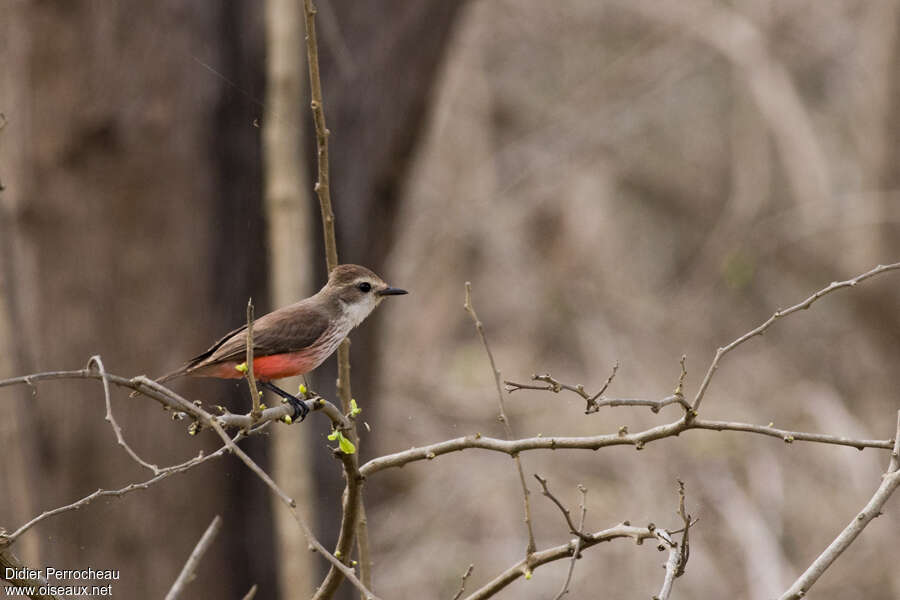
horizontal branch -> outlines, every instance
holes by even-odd
[[[144,394],[160,403],[164,408],[188,414],[197,418],[201,414],[191,408],[199,408],[162,385],[144,376],[127,378],[93,368],[98,357],[92,357],[88,367],[84,369],[44,372],[0,380],[0,387],[20,385],[31,385],[43,381],[77,379],[94,379],[110,383]],[[247,429],[253,427],[257,431],[263,424],[280,421],[286,416],[291,415],[293,410],[288,403],[264,410],[259,419],[253,419],[250,414],[242,415],[231,413],[224,409],[222,415],[215,417],[223,427]],[[326,415],[337,428],[346,429],[350,427],[349,421],[334,404],[320,397],[315,397],[304,402],[311,411],[319,411]]]
[[[535,374],[531,376],[532,381],[542,382],[542,384],[524,384],[511,381],[504,381],[506,392],[511,393],[521,390],[531,390],[546,391],[558,394],[563,390],[571,392],[576,394],[586,401],[585,415],[597,412],[603,407],[634,406],[645,406],[650,408],[653,413],[657,413],[663,408],[671,404],[679,404],[686,411],[691,411],[691,406],[685,399],[683,395],[683,385],[687,373],[685,367],[686,356],[681,356],[681,373],[674,393],[659,400],[608,397],[603,395],[616,375],[619,366],[617,362],[606,381],[599,391],[594,394],[588,393],[582,384],[572,385],[557,380],[548,373],[542,374]]]
[[[218,422],[225,428],[258,429],[261,424],[280,421],[293,414],[294,410],[290,404],[284,403],[277,406],[264,409],[258,418],[254,419],[251,414],[236,414],[226,411],[217,417]],[[330,419],[335,427],[347,431],[351,426],[349,419],[332,403],[320,397],[317,397],[303,401],[311,411],[320,411]]]
[[[359,469],[364,478],[384,469],[403,466],[409,463],[424,460],[430,460],[444,454],[471,449],[481,449],[504,453],[513,456],[523,451],[537,450],[582,449],[596,450],[608,446],[631,445],[640,450],[649,442],[678,435],[683,432],[696,429],[720,431],[736,431],[776,437],[788,443],[802,441],[847,446],[859,449],[869,448],[890,449],[894,440],[872,440],[786,430],[746,423],[696,419],[688,420],[683,419],[670,423],[656,426],[637,433],[628,433],[623,429],[620,433],[573,437],[537,437],[509,440],[486,437],[477,434],[448,440],[371,459]]]
[[[622,538],[632,538],[639,544],[648,539],[657,538],[657,532],[662,532],[654,527],[636,527],[624,523],[580,538],[573,538],[568,543],[535,552],[512,566],[470,595],[464,600],[484,600],[493,596],[499,591],[520,577],[525,576],[537,568],[545,564],[572,556],[579,546],[583,550],[604,542]]]
[[[617,398],[604,396],[601,392],[593,395],[589,394],[581,384],[573,385],[563,383],[555,379],[549,374],[533,374],[531,380],[546,382],[542,385],[518,383],[508,380],[504,381],[506,392],[511,393],[521,390],[529,390],[546,391],[559,394],[563,390],[573,392],[586,401],[585,415],[597,412],[603,407],[636,406],[649,407],[653,413],[657,413],[666,406],[673,404],[679,404],[686,410],[690,410],[691,406],[680,393],[670,395],[658,400],[627,398]]]

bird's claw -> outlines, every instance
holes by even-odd
[[[290,404],[293,409],[293,413],[290,418],[294,421],[298,420],[301,422],[305,419],[310,410],[305,402],[294,396],[291,396],[285,400]]]

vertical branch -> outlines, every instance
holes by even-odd
[[[331,203],[328,146],[329,131],[326,125],[319,67],[315,18],[317,11],[311,0],[304,0],[307,55],[309,70],[311,105],[316,131],[317,151],[317,182],[315,188],[319,200],[322,219],[327,268],[330,273],[338,264],[333,208]],[[358,453],[343,457],[346,482],[341,530],[339,537],[339,549],[342,553],[341,560],[348,561],[357,527],[361,531],[356,539],[359,547],[361,578],[366,581],[365,588],[371,589],[371,563],[369,559],[368,537],[358,465]],[[351,409],[350,362],[349,339],[343,339],[337,351],[338,368],[337,390],[341,401],[342,410],[348,414]],[[329,597],[343,578],[343,574],[333,566],[317,592],[316,597]],[[348,436],[356,446],[361,446],[354,420]]]
[[[507,439],[512,440],[514,436],[506,415],[501,384],[501,375],[497,367],[485,334],[483,324],[478,318],[471,301],[471,282],[465,282],[465,296],[464,309],[468,312],[472,319],[481,341],[488,357],[498,395],[499,417],[504,426]],[[528,533],[528,542],[526,550],[526,558],[536,551],[536,545],[533,531],[529,498],[530,492],[527,486],[519,455],[515,454],[514,456],[523,493],[524,501],[525,522]]]
[[[315,188],[319,200],[323,225],[327,269],[329,273],[338,263],[334,223],[334,215],[331,202],[328,150],[328,138],[331,132],[326,128],[318,56],[315,17],[317,11],[311,0],[304,0],[306,38],[310,85],[311,105],[316,131],[318,178]]]
[[[369,589],[372,589],[372,563],[367,522],[367,518],[364,505],[360,495],[359,514],[357,521],[357,540],[358,562],[360,566],[360,578],[364,586]]]
[[[338,260],[334,222],[335,220],[331,202],[328,145],[329,131],[326,125],[319,67],[315,21],[317,10],[311,0],[304,0],[307,52],[310,82],[311,106],[316,130],[317,152],[317,174],[318,178],[315,188],[319,201],[323,225],[324,242],[326,254],[326,264],[328,273],[337,266]],[[344,412],[350,412],[351,391],[350,386],[349,340],[345,339],[338,348],[338,382],[337,387]],[[355,427],[351,433],[353,442],[358,443]]]
[[[586,499],[587,489],[581,484],[577,484],[582,497],[580,508],[581,512],[578,530],[579,534],[576,540],[574,550],[569,565],[566,578],[560,590],[554,598],[554,600],[559,600],[568,593],[576,561],[579,559],[584,541],[583,535],[587,508],[586,503]]]
[[[252,403],[251,415],[254,420],[258,419],[261,414],[259,394],[256,383],[254,368],[254,348],[253,333],[254,307],[252,302],[252,298],[249,298],[247,306],[247,326],[246,357],[245,361],[246,370],[245,375],[247,379],[250,391]]]

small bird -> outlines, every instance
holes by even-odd
[[[253,322],[253,363],[254,375],[261,385],[287,400],[294,409],[293,418],[303,420],[309,410],[305,403],[295,396],[275,386],[271,380],[305,374],[313,370],[331,355],[352,330],[363,321],[386,296],[407,294],[406,290],[391,287],[368,268],[352,264],[343,264],[333,269],[325,286],[315,295],[262,316]],[[158,379],[160,383],[182,376],[209,377],[232,379],[244,377],[244,370],[239,368],[246,360],[247,328],[246,324],[225,335],[207,350],[192,359],[179,369]]]

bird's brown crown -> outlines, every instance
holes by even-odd
[[[368,268],[359,265],[351,264],[342,264],[335,267],[329,274],[329,284],[339,286],[351,283],[361,278],[370,279],[380,281],[380,278]]]

